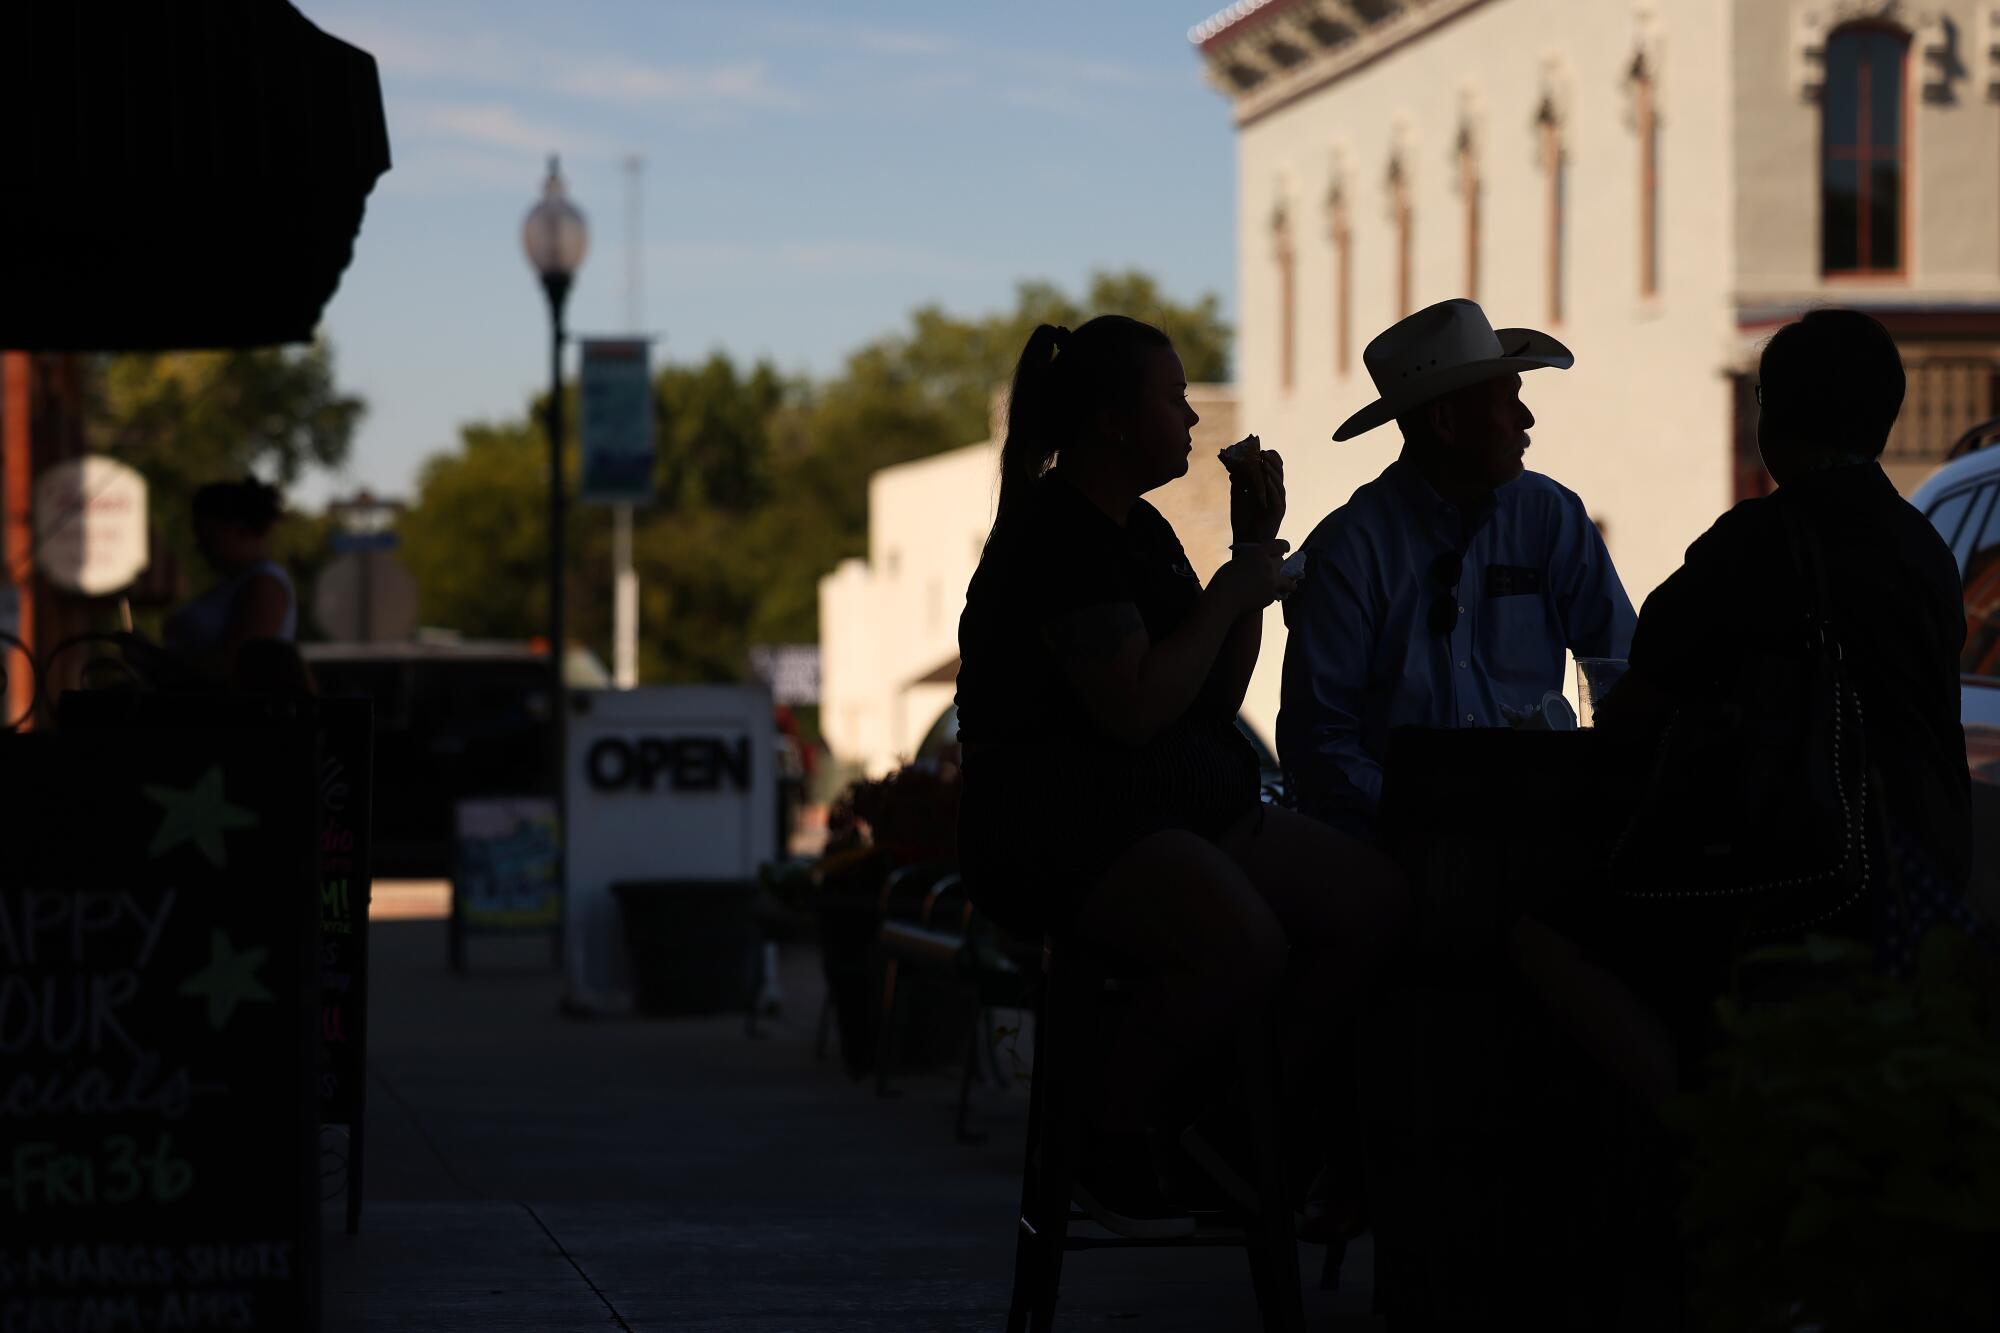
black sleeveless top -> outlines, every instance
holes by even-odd
[[[1193,609],[1202,586],[1169,522],[1141,499],[1121,527],[1056,470],[1044,475],[997,523],[970,585],[960,624],[959,737],[966,747],[960,830],[962,870],[975,902],[1004,923],[1023,929],[1061,929],[1079,896],[1125,848],[1152,831],[1176,827],[1214,838],[1258,802],[1259,772],[1255,752],[1227,713],[1202,701],[1140,748],[1123,745],[1098,731],[1043,635],[1047,625],[1088,606],[1134,604],[1154,643],[1170,634]]]
[[[1125,526],[1117,525],[1057,470],[1044,475],[1015,509],[1000,517],[969,586],[959,628],[961,659],[957,693],[959,740],[969,745],[1012,745],[1056,738],[1086,739],[1091,729],[1080,702],[1043,638],[1044,627],[1082,608],[1115,603],[1134,603],[1153,641],[1166,637],[1192,609],[1202,586],[1169,522],[1143,498],[1135,503]]]

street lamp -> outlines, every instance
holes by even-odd
[[[565,336],[564,309],[571,283],[587,249],[587,227],[583,213],[569,201],[556,156],[551,156],[541,199],[524,219],[522,238],[527,259],[538,274],[547,297],[551,316],[551,376],[546,425],[549,442],[548,529],[549,624],[552,773],[558,838],[557,879],[566,888],[565,866],[568,831],[565,775],[567,705],[564,674],[566,647],[564,580],[564,535],[562,355]]]

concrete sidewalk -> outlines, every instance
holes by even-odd
[[[754,1041],[739,1017],[666,1021],[568,1019],[558,1013],[559,986],[542,940],[475,939],[468,976],[447,973],[444,924],[429,920],[378,920],[373,924],[367,1205],[359,1237],[346,1237],[330,1203],[323,1252],[326,1330],[749,1330],[1000,1329],[1005,1322],[1026,1103],[1022,1091],[979,1090],[980,1146],[956,1145],[952,1131],[953,1076],[905,1076],[889,1101],[814,1056],[811,1037],[822,990],[811,950],[792,949],[784,973],[787,1012]],[[1259,1327],[1245,1262],[1239,1251],[1076,1253],[1066,1263],[1058,1326],[1068,1329],[1247,1331]],[[1345,1290],[1335,1296],[1310,1288],[1323,1251],[1302,1247],[1310,1327],[1357,1331],[1381,1326],[1367,1315],[1371,1263],[1365,1240],[1349,1254]]]

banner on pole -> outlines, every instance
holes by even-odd
[[[586,503],[641,504],[651,501],[654,456],[652,399],[649,363],[650,343],[643,339],[586,339],[581,341],[580,431],[582,468],[580,498]]]

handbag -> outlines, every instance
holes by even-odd
[[[1802,593],[1797,639],[1790,651],[1761,649],[1748,652],[1718,706],[1684,706],[1671,717],[1654,753],[1637,808],[1612,843],[1607,868],[1621,897],[1718,917],[1752,936],[1786,935],[1828,920],[1860,900],[1869,887],[1871,871],[1870,802],[1864,717],[1831,612],[1822,550],[1792,507],[1779,502],[1792,561]]]

